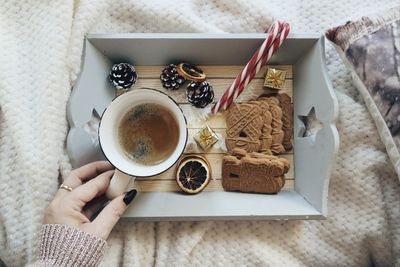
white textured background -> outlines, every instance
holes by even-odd
[[[88,32],[262,32],[271,22],[274,16],[292,23],[293,31],[322,33],[328,28],[376,11],[395,5],[396,1],[350,0],[299,1],[292,0],[280,1],[194,1],[89,1],[41,0],[7,1],[1,0],[0,5],[0,258],[9,266],[20,266],[34,258],[37,231],[40,226],[43,211],[57,189],[59,172],[68,172],[69,164],[63,148],[67,131],[65,105],[79,70],[84,35]],[[340,116],[337,124],[341,137],[341,147],[330,183],[329,200],[329,219],[322,221],[276,221],[173,223],[142,223],[120,222],[109,239],[109,247],[103,266],[145,266],[149,265],[166,266],[212,266],[365,266],[372,263],[382,266],[400,265],[400,188],[399,181],[389,161],[371,118],[350,79],[350,75],[331,46],[327,44],[327,58],[328,70],[340,104]]]

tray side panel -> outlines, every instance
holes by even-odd
[[[99,147],[97,137],[97,126],[94,122],[98,121],[104,110],[115,96],[115,92],[107,80],[107,76],[112,62],[100,52],[86,39],[85,41],[84,54],[81,73],[71,94],[67,107],[67,114],[69,123],[71,127],[67,137],[67,151],[70,157],[71,163],[74,168],[96,160],[105,159]]]
[[[161,221],[166,220],[170,221],[177,220],[181,221],[218,220],[282,219],[322,219],[321,214],[317,211],[300,195],[293,191],[283,191],[277,195],[253,194],[247,194],[231,192],[204,192],[200,194],[189,196],[172,192],[163,192],[139,193],[135,200],[128,209],[123,216],[129,217],[133,220],[144,221]]]
[[[93,34],[88,37],[95,47],[114,62],[128,59],[132,63],[138,65],[162,65],[174,62],[189,61],[197,64],[218,65],[245,65],[251,56],[259,47],[267,35],[262,33],[248,34],[135,34],[131,34]],[[316,39],[305,36],[289,35],[289,37],[283,44],[277,53],[270,59],[270,64],[292,64],[298,60],[307,50]]]
[[[315,44],[294,67],[294,125],[295,130],[294,134],[295,150],[295,169],[296,179],[295,190],[299,193],[326,217],[327,211],[328,188],[331,169],[333,164],[335,154],[337,153],[339,144],[339,136],[335,124],[338,113],[338,104],[325,68],[324,55],[324,37],[321,37]],[[313,114],[313,109],[318,123],[304,123],[305,117]],[[314,127],[320,124],[320,128]]]

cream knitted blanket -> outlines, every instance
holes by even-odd
[[[64,144],[67,131],[66,103],[80,67],[83,39],[86,32],[260,32],[271,23],[273,16],[293,22],[294,31],[323,33],[325,29],[374,11],[396,4],[391,0],[377,2],[373,0],[354,1],[344,0],[307,2],[298,0],[274,1],[240,0],[186,1],[138,1],[42,0],[10,1],[4,0],[0,5],[0,257],[7,266],[21,266],[34,258],[36,238],[44,210],[57,188],[59,174],[69,171],[68,160],[64,151]],[[333,48],[327,44],[327,65],[340,105],[340,116],[337,124],[341,137],[341,147],[331,179],[329,191],[329,219],[321,221],[184,222],[138,223],[123,221],[116,227],[109,240],[110,247],[102,266],[190,266],[313,266],[365,266],[372,263],[382,266],[400,265],[400,188],[399,181],[389,161],[371,118],[351,82],[350,77]]]

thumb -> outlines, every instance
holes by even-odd
[[[93,228],[98,232],[98,236],[101,236],[105,241],[109,235],[113,228],[120,218],[125,211],[128,205],[130,204],[137,194],[137,190],[133,189],[128,192],[113,199],[98,215],[92,223]]]

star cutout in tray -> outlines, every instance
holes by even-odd
[[[300,115],[298,115],[298,119],[302,122],[303,126],[300,127],[300,129],[298,133],[298,137],[309,138],[314,142],[317,134],[319,130],[320,130],[324,127],[323,126],[322,122],[318,119],[316,115],[315,109],[316,108],[312,107],[306,116]]]

